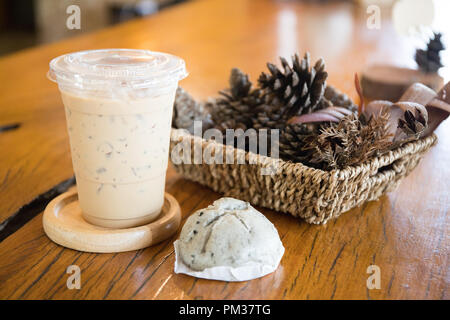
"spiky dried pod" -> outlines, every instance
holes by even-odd
[[[388,111],[384,111],[377,116],[371,116],[367,118],[363,115],[358,117],[355,113],[345,117],[339,123],[331,123],[326,127],[322,127],[319,134],[315,137],[311,137],[303,150],[310,153],[310,157],[306,164],[326,170],[341,169],[347,166],[356,165],[368,160],[372,156],[386,152],[389,148],[391,144],[390,134],[386,130],[388,123],[389,115]]]

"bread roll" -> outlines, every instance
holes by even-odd
[[[277,231],[272,223],[263,215],[246,202],[231,198],[221,198],[205,209],[198,210],[188,218],[181,232],[179,244],[180,256],[184,263],[194,270],[198,271],[217,266],[223,266],[238,267],[252,262],[273,265],[277,264],[284,252],[284,248],[282,244]]]

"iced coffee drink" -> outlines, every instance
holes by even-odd
[[[90,223],[101,226],[119,228],[130,227],[144,224],[156,219],[161,210],[164,199],[165,174],[167,169],[170,133],[173,104],[178,81],[186,76],[184,63],[182,59],[167,54],[138,50],[118,49],[87,51],[70,54],[56,58],[50,64],[50,78],[57,80],[65,108],[73,165],[76,176],[79,202],[84,218]]]

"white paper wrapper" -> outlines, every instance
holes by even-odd
[[[196,271],[189,268],[182,260],[179,256],[178,240],[174,241],[175,255],[175,264],[174,269],[175,273],[183,273],[194,277],[215,280],[228,281],[235,282],[251,280],[264,276],[275,271],[279,264],[284,253],[284,247],[275,265],[271,265],[258,263],[248,263],[239,267],[219,266],[205,269],[202,271]]]

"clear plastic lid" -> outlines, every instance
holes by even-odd
[[[103,90],[112,91],[118,87],[122,88],[135,89],[160,88],[171,85],[186,77],[187,73],[184,60],[178,57],[169,54],[145,50],[129,49],[103,49],[99,50],[90,50],[66,54],[53,59],[50,63],[50,69],[48,73],[48,78],[53,81],[57,82],[60,87],[81,90]]]

